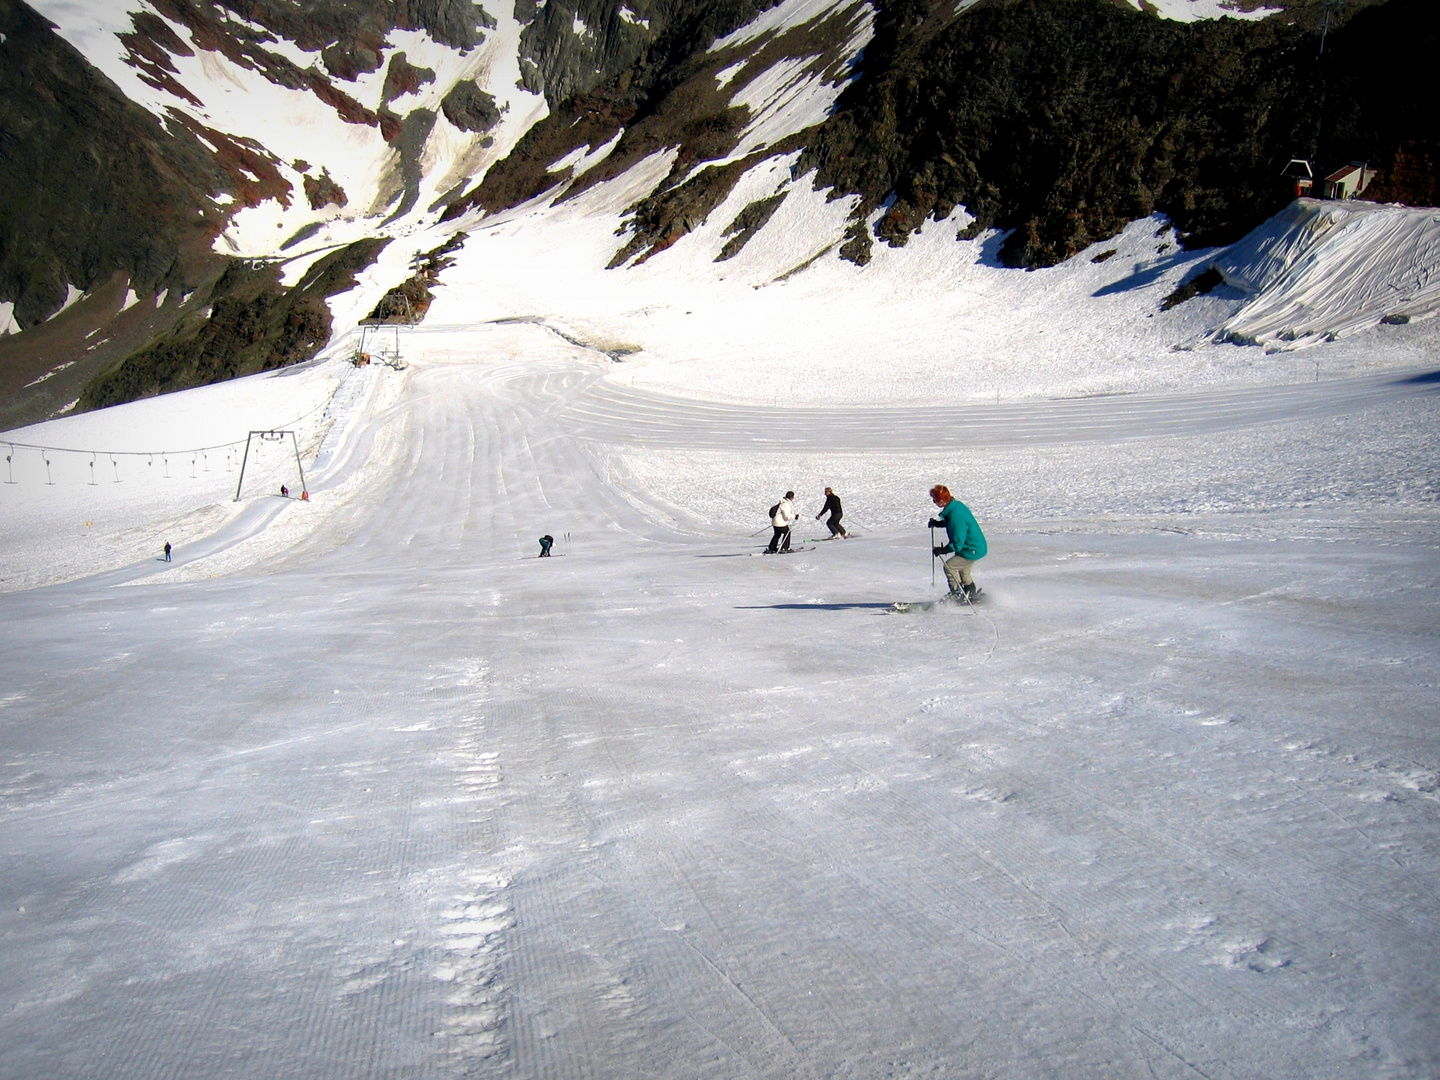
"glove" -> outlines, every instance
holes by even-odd
[[[940,556],[946,553],[946,548],[939,546],[937,546],[932,549],[932,555],[936,557]]]
[[[928,528],[940,528],[944,527],[944,522],[938,519],[931,518],[928,523]]]

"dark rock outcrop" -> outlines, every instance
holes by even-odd
[[[808,23],[742,46],[709,51],[712,42],[756,17],[765,5],[726,0],[682,9],[635,65],[595,90],[574,97],[526,133],[509,157],[491,168],[479,186],[451,204],[447,217],[473,207],[497,210],[517,204],[559,185],[565,199],[618,175],[651,154],[672,147],[678,151],[672,170],[653,193],[633,206],[626,228],[631,236],[609,264],[616,267],[638,256],[641,261],[663,250],[707,218],[747,168],[765,158],[801,148],[807,135],[800,133],[729,164],[696,171],[698,165],[731,153],[749,117],[748,109],[730,104],[737,91],[772,65],[788,59],[805,59],[811,72],[837,82],[847,76],[849,60],[841,48],[854,34],[858,11],[827,12]],[[553,163],[580,146],[599,148],[618,137],[607,158],[576,178],[568,171],[550,172]],[[716,73],[743,61],[745,66],[722,88]]]
[[[139,293],[191,286],[204,275],[209,246],[224,220],[208,196],[231,188],[226,173],[191,133],[175,124],[168,128],[130,101],[27,6],[15,0],[0,0],[0,177],[0,300],[14,302],[18,324],[31,327],[60,309],[69,285],[84,291],[122,271]]]
[[[960,203],[983,225],[1014,229],[1001,254],[1012,266],[1053,264],[1158,209],[1169,213],[1189,238],[1201,243],[1239,235],[1282,204],[1286,193],[1274,177],[1305,136],[1306,100],[1315,43],[1302,31],[1273,22],[1245,23],[1229,20],[1184,24],[1127,13],[1099,0],[987,0],[954,19],[924,0],[891,0],[882,7],[861,79],[849,87],[799,166],[817,169],[817,184],[861,196],[858,218],[889,203],[873,234],[882,241],[900,245],[929,217],[944,218]]]
[[[385,220],[387,224],[408,213],[416,204],[423,178],[422,157],[425,145],[436,119],[436,113],[428,109],[414,109],[401,121],[398,135],[391,140],[399,154],[402,187],[396,196],[395,208]]]
[[[1365,160],[1380,173],[1362,197],[1375,201],[1395,201],[1420,206],[1440,205],[1440,109],[1436,105],[1434,63],[1440,52],[1440,7],[1428,0],[1393,0],[1359,13],[1339,31],[1329,35],[1314,104],[1319,118],[1316,158],[1324,173],[1351,160]]]
[[[522,84],[532,92],[544,94],[553,108],[568,99],[591,90],[634,65],[649,44],[663,31],[682,4],[650,0],[552,0],[542,5],[521,1],[516,3],[516,17],[527,23],[520,40]]]
[[[1161,311],[1167,311],[1199,295],[1206,295],[1224,283],[1223,275],[1215,267],[1209,267],[1183,283],[1164,298],[1161,304]],[[1100,260],[1098,256],[1092,262]]]
[[[736,256],[759,230],[765,226],[787,196],[786,191],[747,204],[725,230],[723,235],[730,237],[714,261],[726,261]]]
[[[319,178],[308,175],[304,175],[303,184],[307,199],[312,209],[319,210],[328,205],[334,205],[344,208],[348,203],[348,199],[342,187],[330,177],[328,170],[323,169]]]
[[[1434,51],[1436,10],[1421,0],[1399,0],[1367,10],[1331,33],[1322,56],[1316,32],[1280,21],[1243,22],[1227,19],[1186,24],[1136,15],[1099,0],[985,0],[956,18],[949,1],[883,0],[861,78],[849,87],[803,158],[799,170],[815,168],[818,185],[861,196],[858,217],[888,207],[874,229],[875,238],[899,246],[929,217],[943,218],[962,202],[981,226],[1013,229],[1000,254],[1011,266],[1051,265],[1157,210],[1169,214],[1190,246],[1231,242],[1277,210],[1293,195],[1278,173],[1292,154],[1332,165],[1362,156],[1383,169],[1410,162],[1408,191],[1422,195],[1425,156],[1434,145],[1435,114],[1423,89],[1426,49]],[[855,233],[844,254],[860,263],[868,257],[868,237]]]
[[[410,266],[414,272],[410,278],[385,294],[375,308],[363,322],[393,324],[414,324],[422,320],[434,298],[431,288],[438,284],[440,273],[455,262],[448,256],[464,245],[466,234],[459,231],[444,244],[416,258]]]
[[[481,133],[490,131],[501,120],[501,111],[492,95],[481,89],[472,80],[458,82],[446,95],[441,104],[441,112],[451,124],[462,131]]]
[[[1323,4],[1293,0],[1285,18],[1179,23],[1137,13],[1120,0],[984,0],[957,15],[951,0],[879,0],[875,36],[865,52],[861,71],[820,129],[790,139],[785,149],[805,147],[797,175],[814,170],[817,186],[861,198],[841,248],[844,257],[865,264],[874,240],[900,246],[929,217],[945,217],[962,202],[976,219],[967,236],[993,226],[1011,230],[1000,256],[1015,266],[1048,266],[1156,211],[1169,214],[1189,246],[1229,242],[1274,212],[1293,195],[1278,174],[1291,155],[1309,157],[1326,169],[1358,155],[1380,166],[1385,197],[1434,201],[1435,115],[1424,87],[1427,49],[1433,55],[1435,11],[1422,0],[1357,1],[1349,24],[1333,19],[1322,56]],[[574,45],[574,20],[593,30],[620,9],[584,0],[545,8],[527,31],[537,73],[529,82],[552,100],[553,111],[469,192],[451,198],[451,217],[472,207],[499,210],[558,187],[566,199],[668,146],[680,151],[670,177],[632,209],[628,240],[611,265],[655,254],[705,218],[738,178],[733,165],[690,180],[697,164],[728,154],[747,118],[727,102],[752,72],[742,72],[725,93],[717,90],[712,76],[735,55],[705,51],[712,40],[761,11],[738,0],[654,9],[654,40],[607,80],[597,71],[622,63],[628,47],[613,44],[589,67],[587,45]],[[756,72],[783,56],[825,55],[845,20],[832,17],[794,31],[796,43],[770,42],[751,61]],[[601,146],[619,134],[609,158],[578,178],[549,167],[579,146]],[[566,82],[560,59],[585,69]],[[873,232],[865,223],[884,207]]]
[[[416,66],[409,63],[404,51],[397,51],[391,55],[382,89],[382,99],[388,103],[405,94],[417,92],[423,85],[434,81],[435,75],[433,70]]]
[[[355,274],[371,264],[389,241],[374,238],[349,245],[319,260],[292,289],[280,285],[282,267],[277,263],[233,260],[211,290],[208,309],[193,313],[159,341],[133,354],[90,382],[80,397],[79,410],[93,409],[294,364],[312,358],[329,340],[332,318],[325,298],[355,286]]]

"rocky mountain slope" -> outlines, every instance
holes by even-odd
[[[0,141],[0,409],[4,426],[303,360],[357,317],[411,318],[445,274],[437,243],[452,251],[485,219],[532,201],[558,206],[607,185],[628,194],[610,212],[621,234],[607,260],[618,274],[656,257],[708,218],[744,177],[783,159],[794,177],[851,203],[848,231],[832,255],[865,265],[878,242],[900,247],[926,222],[965,208],[972,234],[1004,229],[999,259],[1018,268],[1051,265],[1157,211],[1169,216],[1188,246],[1231,242],[1284,205],[1293,193],[1278,173],[1291,156],[1312,157],[1320,171],[1359,158],[1380,170],[1367,198],[1434,204],[1438,123],[1423,84],[1438,17],[1424,0],[1220,4],[1217,0],[984,0],[935,4],[927,0],[557,0],[508,8],[462,0],[133,0],[119,4],[0,0]],[[726,224],[728,259],[766,228],[786,194],[776,189],[751,201]]]

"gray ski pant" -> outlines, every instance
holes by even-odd
[[[943,566],[951,592],[959,591],[962,586],[973,586],[974,582],[969,569],[974,565],[974,560],[955,554],[944,560]]]

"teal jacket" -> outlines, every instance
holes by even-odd
[[[938,519],[944,523],[949,541],[942,551],[957,553],[965,559],[977,560],[985,556],[988,550],[985,538],[972,513],[966,505],[953,499],[938,513]]]

